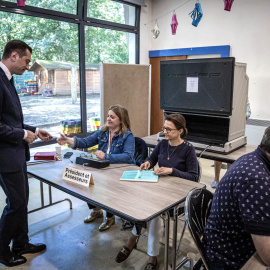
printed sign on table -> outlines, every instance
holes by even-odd
[[[69,167],[65,167],[64,173],[63,174],[62,179],[68,181],[81,185],[85,186],[89,186],[90,184],[94,185],[93,177],[91,173],[90,172],[85,170],[81,170]]]

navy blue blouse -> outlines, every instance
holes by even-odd
[[[159,167],[163,167],[174,168],[171,175],[193,181],[198,181],[198,161],[196,155],[195,149],[190,143],[185,140],[182,144],[178,145],[177,148],[174,146],[170,146],[167,140],[164,139],[156,146],[149,158],[145,160],[150,162],[152,168],[158,163]],[[169,160],[167,159],[169,155]]]

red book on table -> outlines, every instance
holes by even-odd
[[[52,152],[36,152],[34,156],[34,160],[54,160],[55,158],[56,152],[54,151]]]

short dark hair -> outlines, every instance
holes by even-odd
[[[269,153],[270,155],[270,125],[265,131],[262,139],[260,144],[260,148]]]
[[[186,121],[184,117],[180,114],[169,114],[171,115],[166,115],[165,120],[172,122],[175,126],[177,130],[183,129],[183,133],[179,136],[182,138],[186,137],[188,133],[188,131],[186,127]]]
[[[16,51],[18,54],[20,58],[26,55],[26,51],[28,49],[32,54],[32,48],[24,42],[20,40],[12,40],[8,42],[5,47],[4,50],[2,58],[3,60],[8,59],[11,55],[12,52]]]

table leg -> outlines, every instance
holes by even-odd
[[[164,258],[164,270],[168,270],[168,258],[169,242],[169,237],[170,221],[170,216],[169,211],[165,213],[165,241]]]
[[[65,201],[68,201],[70,205],[70,209],[72,209],[72,201],[70,199],[66,198],[62,200],[57,201],[53,203],[52,200],[52,190],[50,184],[49,187],[49,204],[45,205],[44,202],[44,195],[43,182],[40,181],[40,189],[41,203],[41,207],[34,209],[30,211],[28,211],[28,214],[35,212],[40,210],[51,206]]]
[[[173,218],[173,233],[172,250],[172,270],[174,270],[176,266],[176,249],[177,237],[177,233],[178,217],[178,207],[174,207]]]
[[[41,202],[41,207],[44,207],[44,195],[43,182],[40,181],[40,188]]]

